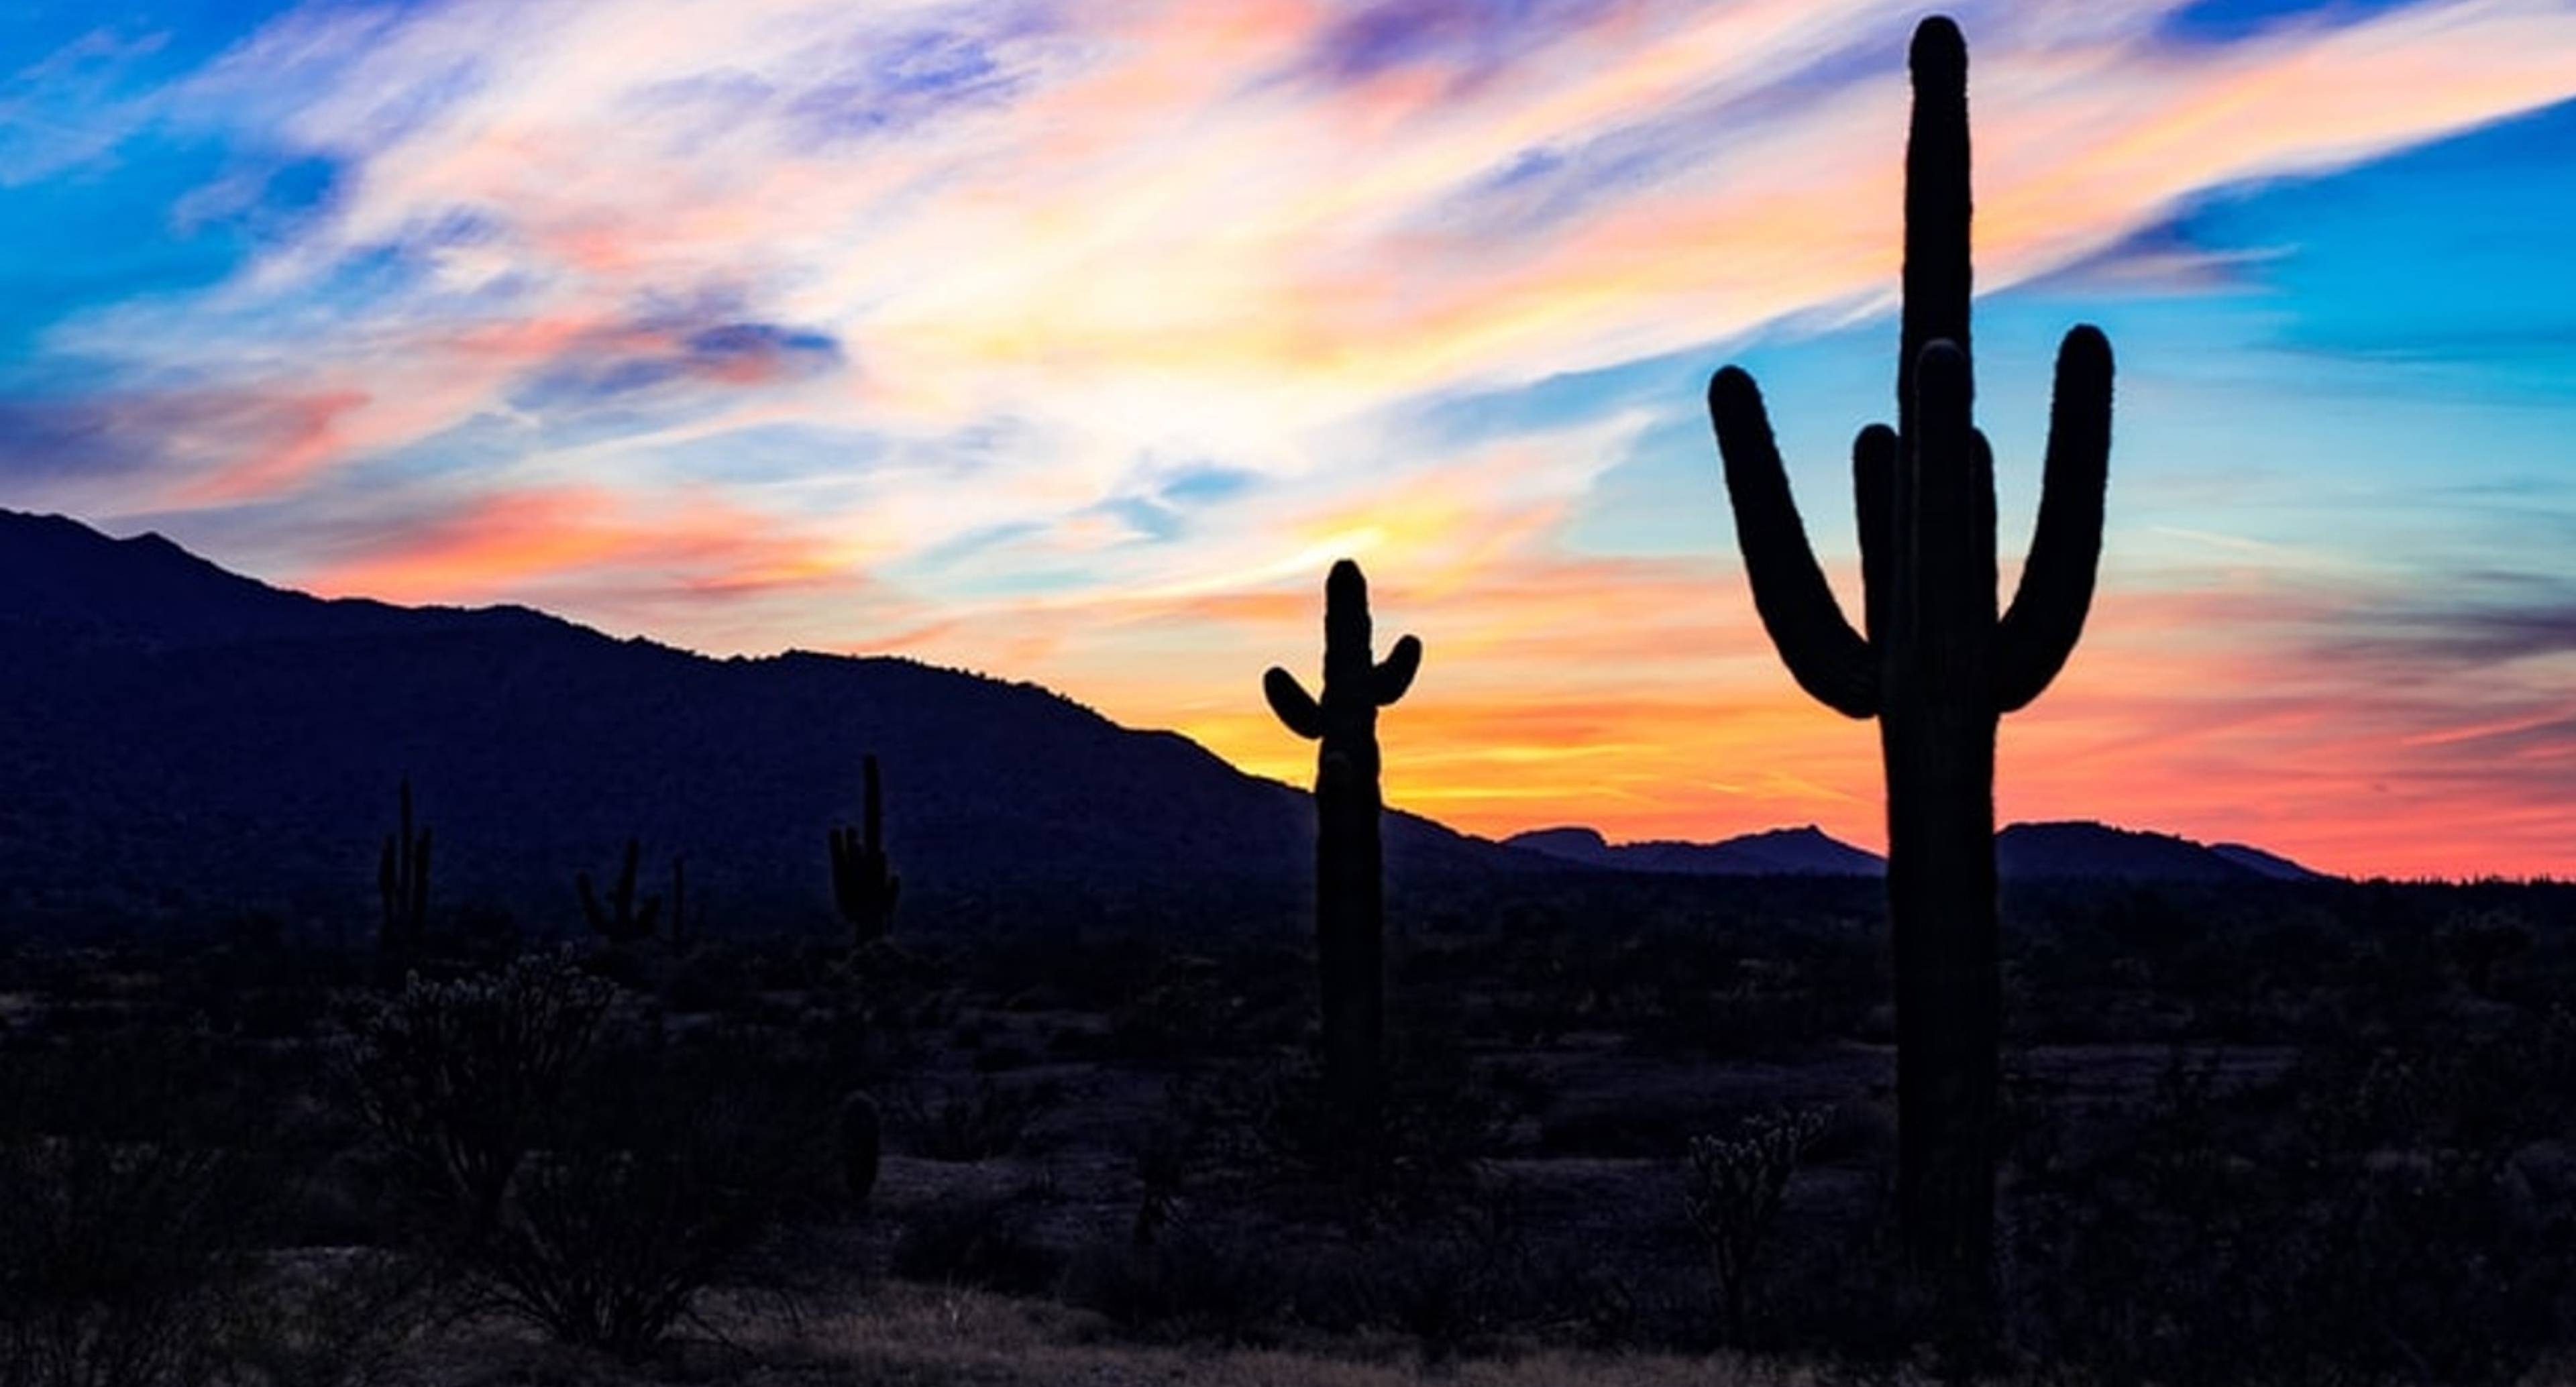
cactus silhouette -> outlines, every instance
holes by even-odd
[[[400,784],[398,830],[384,840],[377,877],[383,918],[377,945],[384,953],[401,954],[414,950],[425,940],[432,834],[425,826],[414,836],[412,793],[407,777]]]
[[[2031,703],[2061,669],[2080,633],[2096,581],[2109,447],[2112,363],[2108,341],[2089,325],[2068,332],[2058,353],[2042,500],[2032,547],[2011,605],[1998,620],[1991,450],[1972,420],[1969,142],[1964,41],[1952,20],[1935,16],[1917,27],[1910,56],[1915,98],[1907,156],[1898,426],[1863,429],[1853,454],[1866,635],[1852,631],[1807,542],[1756,386],[1732,365],[1714,376],[1708,398],[1740,545],[1759,615],[1795,681],[1820,701],[1853,718],[1878,718],[1887,786],[1889,903],[1895,950],[1899,1085],[1899,1205],[1908,1260],[1949,1311],[1987,1333],[1993,1309],[1994,1133],[2000,1024],[1992,777],[1999,717]]]
[[[887,937],[900,892],[900,878],[892,872],[883,843],[883,821],[880,773],[876,755],[865,756],[863,824],[859,831],[844,826],[831,829],[829,839],[835,908],[851,927],[855,943],[861,946]]]
[[[1376,735],[1377,711],[1401,699],[1421,665],[1422,646],[1412,635],[1401,637],[1382,663],[1374,660],[1366,581],[1357,564],[1343,559],[1331,569],[1327,583],[1322,697],[1311,697],[1291,673],[1275,666],[1265,675],[1264,690],[1273,711],[1292,733],[1320,743],[1314,794],[1318,816],[1317,927],[1325,1081],[1330,1100],[1359,1133],[1374,1130],[1383,1097],[1384,995],[1380,758]]]
[[[577,888],[582,909],[591,929],[613,944],[631,943],[651,936],[662,901],[657,895],[637,899],[636,880],[641,844],[632,837],[626,843],[621,870],[607,908],[603,908],[593,888],[592,878],[586,871],[577,875]]]

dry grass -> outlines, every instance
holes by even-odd
[[[775,1303],[711,1308],[706,1325],[728,1343],[721,1352],[706,1344],[662,1363],[628,1370],[602,1357],[565,1352],[515,1332],[461,1335],[401,1377],[450,1387],[483,1387],[535,1381],[566,1387],[617,1387],[678,1381],[739,1387],[866,1384],[870,1387],[1402,1387],[1816,1387],[1829,1380],[1802,1366],[1735,1359],[1536,1350],[1515,1358],[1458,1359],[1427,1368],[1408,1342],[1392,1338],[1337,1338],[1300,1349],[1169,1348],[1116,1340],[1096,1316],[1048,1302],[1010,1298],[972,1290],[880,1285],[844,1305],[808,1304],[798,1314],[780,1314]]]
[[[1406,1387],[1433,1380],[1447,1387],[1775,1387],[1803,1387],[1818,1380],[1810,1373],[1731,1361],[1664,1356],[1571,1354],[1551,1349],[1514,1360],[1473,1360],[1424,1369],[1406,1344],[1391,1340],[1346,1339],[1309,1351],[1188,1349],[1137,1346],[1107,1338],[1096,1317],[1047,1303],[1016,1300],[968,1291],[882,1287],[861,1304],[815,1313],[783,1348],[778,1365],[753,1375],[760,1382],[842,1380],[924,1387],[1031,1387],[1190,1383],[1208,1387]]]

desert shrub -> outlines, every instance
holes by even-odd
[[[228,1380],[270,1387],[351,1387],[387,1380],[406,1351],[448,1312],[433,1263],[381,1249],[357,1248],[322,1253],[267,1268],[236,1302],[220,1334]]]
[[[397,995],[365,1007],[352,1019],[349,1076],[359,1112],[395,1159],[413,1190],[435,1205],[460,1215],[469,1235],[494,1225],[511,1182],[529,1150],[541,1142],[614,996],[614,987],[584,974],[563,954],[522,958],[495,975],[443,981],[411,977]]]
[[[1748,1293],[1758,1258],[1777,1215],[1790,1180],[1807,1149],[1827,1130],[1832,1114],[1829,1108],[1777,1112],[1751,1121],[1731,1137],[1701,1136],[1689,1143],[1683,1197],[1685,1212],[1706,1245],[1723,1315],[1729,1325],[1740,1330],[1745,1321]]]
[[[203,1380],[218,1370],[229,1296],[245,1265],[253,1189],[242,1165],[223,1153],[159,1142],[110,1141],[94,1135],[38,1136],[21,1133],[0,1147],[0,1305],[0,1383],[10,1387],[141,1387]]]
[[[898,1111],[910,1133],[916,1153],[926,1158],[946,1162],[972,1163],[1014,1154],[1028,1146],[1034,1128],[1063,1100],[1060,1088],[1051,1082],[1003,1083],[988,1075],[978,1075],[971,1084],[943,1086],[930,1096],[917,1091],[906,1093]]]
[[[477,1244],[471,1258],[481,1303],[534,1324],[559,1341],[635,1357],[659,1342],[689,1310],[696,1295],[760,1242],[797,1185],[798,1153],[762,1115],[716,1095],[692,1092],[627,1110],[622,1118],[586,1122],[552,1148],[532,1156],[513,1191],[510,1214]]]
[[[1286,1313],[1297,1323],[1341,1331],[1392,1331],[1412,1337],[1426,1361],[1437,1364],[1462,1355],[1499,1349],[1515,1339],[1596,1342],[1625,1336],[1633,1308],[1625,1284],[1564,1249],[1546,1250],[1532,1237],[1520,1192],[1510,1185],[1486,1181],[1450,1200],[1375,1223],[1362,1238],[1308,1245],[1289,1255],[1269,1254],[1285,1287]]]
[[[1140,1244],[1131,1238],[1094,1244],[1073,1257],[1065,1269],[1061,1294],[1068,1303],[1098,1313],[1125,1334],[1157,1342],[1192,1341],[1238,1345],[1271,1343],[1287,1294],[1270,1260],[1254,1247],[1228,1244],[1192,1228]]]
[[[2568,1335],[2576,1218],[2563,1198],[2532,1198],[2530,1154],[2543,1134],[2565,1132],[2567,1114],[2530,1098],[2556,1061],[2557,1044],[2545,1019],[2490,1035],[2401,1050],[2362,1046],[2311,1057],[2283,1080],[2228,1091],[2214,1081],[2215,1065],[2176,1063],[2154,1089],[2131,1133],[2108,1148],[2028,1180],[2011,1201],[2010,1248],[2023,1341],[2106,1382],[2516,1382]]]
[[[823,1144],[791,1095],[772,1082],[749,1044],[721,1030],[682,1044],[652,1016],[622,1027],[606,1025],[617,993],[558,956],[520,961],[494,976],[443,983],[411,982],[400,995],[357,1019],[351,1071],[361,1107],[430,1219],[430,1246],[450,1266],[465,1304],[526,1320],[560,1341],[635,1356],[665,1337],[711,1280],[759,1241],[789,1201],[819,1189]]]
[[[890,1270],[902,1279],[939,1284],[972,1286],[1006,1293],[1029,1294],[1053,1288],[1064,1270],[1064,1258],[1041,1242],[1035,1233],[1032,1195],[1024,1191],[1002,1196],[958,1196],[940,1200],[916,1212],[904,1225],[894,1245]]]

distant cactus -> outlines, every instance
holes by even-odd
[[[881,1108],[865,1091],[854,1091],[845,1097],[838,1112],[837,1143],[845,1188],[854,1206],[865,1204],[880,1173],[883,1127]]]
[[[1291,732],[1320,744],[1314,793],[1318,818],[1317,931],[1326,1090],[1337,1109],[1361,1131],[1373,1131],[1383,1102],[1384,994],[1380,757],[1375,730],[1378,710],[1401,699],[1418,672],[1423,646],[1410,634],[1398,640],[1383,663],[1374,659],[1366,579],[1355,562],[1337,562],[1328,576],[1322,697],[1310,696],[1292,673],[1273,666],[1263,684],[1270,707]]]
[[[1903,324],[1898,369],[1899,426],[1863,429],[1854,450],[1866,637],[1846,621],[1808,545],[1755,383],[1732,365],[1713,378],[1708,397],[1743,555],[1760,617],[1798,685],[1840,713],[1879,719],[1888,790],[1888,889],[1896,952],[1900,1146],[1899,1202],[1909,1260],[1955,1309],[1991,1318],[1999,1010],[1992,783],[1998,718],[2031,702],[2061,669],[2079,635],[2094,587],[2101,538],[2111,413],[2112,358],[2106,339],[2089,325],[2068,332],[2058,356],[2044,489],[2032,548],[2012,606],[1997,620],[1992,453],[1972,421],[1970,195],[1965,45],[1953,21],[1934,16],[1917,28],[1910,57],[1916,95],[1907,157]]]
[[[432,831],[424,827],[414,836],[411,786],[407,778],[401,782],[398,830],[383,841],[378,880],[383,919],[377,943],[381,952],[398,955],[414,952],[425,941],[432,841]]]
[[[884,845],[881,787],[877,756],[870,754],[864,758],[864,799],[862,828],[835,827],[829,835],[834,901],[839,915],[852,928],[854,944],[864,946],[887,937],[899,898],[900,878],[892,872]]]
[[[1781,1110],[1750,1122],[1733,1138],[1703,1136],[1690,1140],[1684,1194],[1685,1211],[1707,1244],[1722,1306],[1730,1328],[1743,1329],[1753,1268],[1799,1161],[1830,1124],[1831,1109],[1818,1108],[1799,1111]]]
[[[582,909],[591,929],[612,944],[632,943],[651,937],[662,902],[658,895],[637,899],[636,882],[641,842],[631,837],[626,844],[621,870],[607,907],[603,908],[595,892],[590,875],[586,871],[577,875],[577,889]]]

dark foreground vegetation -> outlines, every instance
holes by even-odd
[[[610,943],[569,920],[434,930],[402,968],[240,919],[148,943],[17,946],[0,963],[0,1381],[8,1384],[466,1382],[640,1376],[761,1380],[1032,1381],[964,1350],[902,1357],[836,1315],[979,1324],[1017,1304],[1022,1359],[1079,1351],[1093,1380],[1303,1381],[1425,1363],[1470,1375],[1544,1361],[1531,1381],[1646,1380],[1673,1354],[1721,1381],[1801,1368],[1849,1380],[1897,1379],[1918,1366],[1922,1326],[1894,1269],[1894,1102],[1884,909],[1875,883],[1595,877],[1444,896],[1437,913],[1395,900],[1383,1144],[1360,1162],[1317,1073],[1312,947],[1289,934],[1128,935],[1031,916],[1016,934],[868,941],[723,927]],[[2008,890],[1999,1258],[2010,1377],[2086,1382],[2512,1382],[2565,1365],[2576,1285],[2576,887],[2322,884],[2216,888],[2073,885]]]

